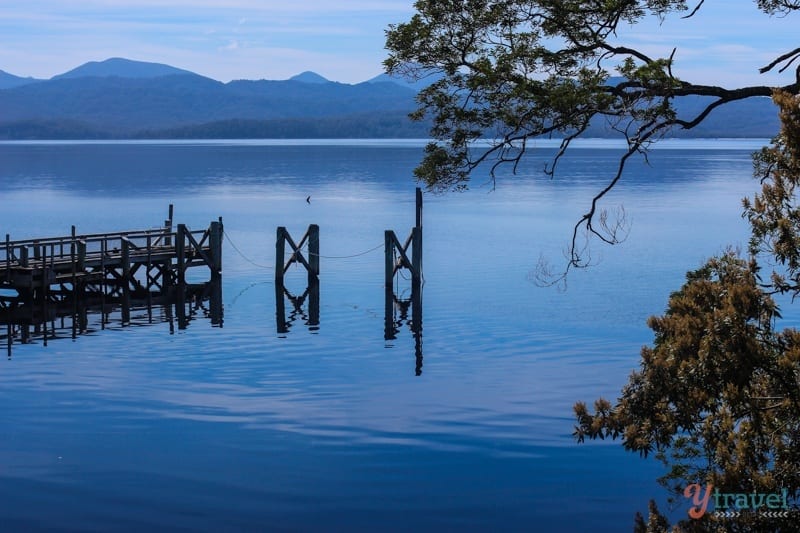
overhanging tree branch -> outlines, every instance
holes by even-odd
[[[465,189],[473,172],[486,162],[492,185],[501,166],[509,165],[514,174],[534,137],[559,136],[564,139],[545,173],[552,176],[558,161],[565,156],[572,141],[603,121],[625,138],[628,148],[608,186],[591,199],[589,209],[574,227],[566,271],[583,263],[577,244],[580,229],[606,243],[618,241],[595,224],[595,217],[602,211],[598,205],[623,176],[626,161],[638,153],[646,158],[648,145],[672,129],[690,130],[702,124],[713,110],[731,102],[757,96],[770,97],[773,88],[762,84],[731,89],[676,79],[672,69],[677,51],[674,47],[666,58],[658,58],[632,46],[617,43],[623,23],[634,24],[649,16],[664,17],[689,10],[685,18],[693,17],[704,5],[704,0],[698,0],[691,9],[686,0],[627,0],[621,1],[543,0],[418,0],[415,4],[418,13],[407,23],[391,26],[387,32],[388,73],[437,74],[442,78],[420,93],[414,118],[431,117],[434,142],[427,147],[423,162],[414,173],[433,190]],[[714,98],[691,117],[679,116],[673,103],[680,97],[710,97]],[[800,8],[800,0],[755,0],[764,13],[785,15]],[[782,73],[800,58],[800,48],[782,55],[760,70],[766,72],[779,66]],[[781,88],[794,94],[800,92],[800,68],[797,79]],[[489,146],[479,148],[474,141],[492,139]]]

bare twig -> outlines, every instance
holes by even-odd
[[[705,0],[700,0],[699,2],[689,14],[682,17],[680,18],[687,19],[693,17],[699,10],[703,4]]]
[[[778,64],[786,60],[790,60],[789,63],[779,70],[779,72],[783,72],[790,64],[800,56],[800,48],[797,48],[780,56],[767,65],[759,69],[759,73],[765,73],[771,70]]]

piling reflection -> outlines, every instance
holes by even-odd
[[[3,333],[0,337],[6,344],[7,356],[11,357],[13,345],[41,341],[45,347],[49,341],[65,338],[71,339],[111,327],[167,323],[171,332],[187,329],[191,322],[198,319],[207,319],[213,327],[223,327],[222,281],[220,275],[215,275],[210,282],[193,284],[179,283],[171,285],[167,290],[139,295],[133,295],[127,291],[95,293],[91,291],[79,292],[76,298],[71,290],[57,297],[52,294],[45,305],[36,299],[11,291],[0,292],[0,323]]]
[[[402,327],[407,326],[412,333],[415,343],[415,374],[419,377],[422,373],[423,362],[422,341],[422,283],[412,283],[411,296],[407,298],[399,298],[392,287],[387,287],[385,294],[385,313],[384,336],[387,348],[394,346],[387,341],[395,341]],[[409,309],[412,315],[409,320]]]
[[[309,331],[313,333],[319,331],[320,319],[320,289],[318,279],[310,279],[308,285],[302,294],[294,295],[280,282],[275,282],[276,320],[276,327],[278,335],[286,335],[297,321],[301,321],[303,325],[307,326]],[[291,310],[286,314],[286,303],[287,299],[291,305]],[[303,308],[308,300],[307,309]]]

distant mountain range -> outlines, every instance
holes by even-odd
[[[45,81],[32,78],[25,78],[13,75],[1,70],[0,71],[0,90],[15,87],[32,83],[36,82]]]
[[[347,84],[330,81],[313,72],[304,72],[286,80],[238,80],[224,83],[167,65],[114,58],[103,61],[90,62],[47,80],[18,77],[0,70],[0,139],[193,138],[423,138],[428,136],[429,124],[409,121],[407,114],[415,108],[415,95],[429,80],[409,82],[382,74],[359,84]],[[681,136],[706,137],[772,137],[779,129],[776,109],[768,98],[754,98],[724,106],[713,112],[701,126]],[[683,98],[679,105],[679,113],[701,108],[706,98]],[[591,128],[590,135],[602,137],[612,134],[598,124]]]

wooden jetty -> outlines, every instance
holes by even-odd
[[[77,324],[78,311],[89,305],[119,305],[123,323],[130,321],[130,309],[135,305],[155,304],[165,297],[177,297],[181,299],[194,289],[186,284],[186,273],[192,267],[207,267],[210,272],[211,283],[219,286],[222,269],[222,219],[211,222],[207,229],[193,231],[181,223],[173,230],[171,205],[170,216],[162,228],[79,235],[74,226],[68,236],[21,240],[12,240],[7,233],[4,245],[0,245],[0,322],[8,325],[10,338],[13,325],[35,325],[71,313]]]

